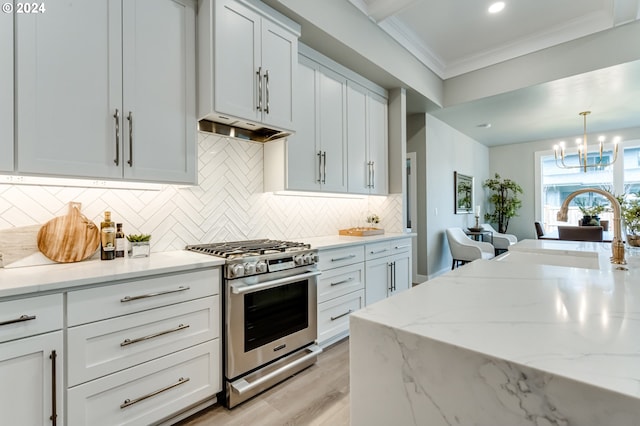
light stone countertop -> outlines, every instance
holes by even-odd
[[[310,244],[312,249],[316,249],[323,250],[362,244],[373,243],[401,238],[407,238],[416,237],[417,233],[388,233],[363,237],[351,236],[344,236],[336,233],[336,235],[325,236],[304,238],[296,239],[296,241],[302,242]]]
[[[0,298],[34,295],[44,292],[56,291],[86,285],[137,278],[158,274],[190,271],[198,269],[219,266],[225,263],[224,259],[217,257],[181,250],[165,252],[155,252],[145,258],[118,258],[109,261],[93,260],[71,263],[64,263],[14,268],[0,268]]]
[[[454,418],[463,424],[467,421],[507,421],[512,424],[634,424],[640,411],[640,252],[627,251],[627,271],[609,263],[611,244],[526,240],[513,247],[514,261],[478,260],[390,298],[364,308],[351,316],[351,344],[354,355],[375,354],[360,364],[352,364],[352,418],[356,426],[376,419],[383,422],[387,415],[402,424],[446,424]],[[580,260],[595,255],[600,267],[588,268],[525,263],[526,255],[534,257],[541,254]],[[381,379],[389,389],[378,400],[366,389],[380,390],[380,384],[369,378],[384,371]],[[361,404],[374,407],[385,398],[384,411],[360,413]]]

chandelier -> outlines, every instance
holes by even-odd
[[[561,168],[568,169],[582,169],[586,173],[589,167],[597,168],[598,167],[605,167],[611,165],[617,160],[618,150],[618,145],[621,138],[616,136],[613,140],[614,148],[613,159],[605,161],[603,159],[603,148],[605,140],[605,136],[601,136],[598,138],[599,144],[599,156],[595,158],[591,164],[588,163],[588,150],[587,141],[586,120],[591,111],[584,111],[579,113],[579,115],[583,116],[584,124],[584,133],[582,139],[578,138],[576,139],[578,164],[565,164],[565,142],[561,141],[559,144],[554,146],[554,153],[556,165]]]

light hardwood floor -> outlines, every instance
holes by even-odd
[[[283,425],[348,426],[350,422],[349,405],[349,341],[345,339],[326,349],[320,355],[317,363],[294,376],[259,395],[230,410],[218,405],[213,406],[177,424],[181,426],[238,425]]]

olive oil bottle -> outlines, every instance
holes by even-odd
[[[100,227],[101,231],[101,260],[111,260],[115,258],[115,246],[116,230],[114,222],[112,222],[111,217],[111,211],[105,211],[104,216],[104,221],[102,222]]]
[[[115,257],[124,257],[126,241],[124,231],[123,233],[122,223],[116,223],[115,248]]]

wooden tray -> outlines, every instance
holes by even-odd
[[[369,227],[359,227],[357,228],[352,228],[339,230],[339,235],[354,236],[368,236],[384,234],[384,229]]]

